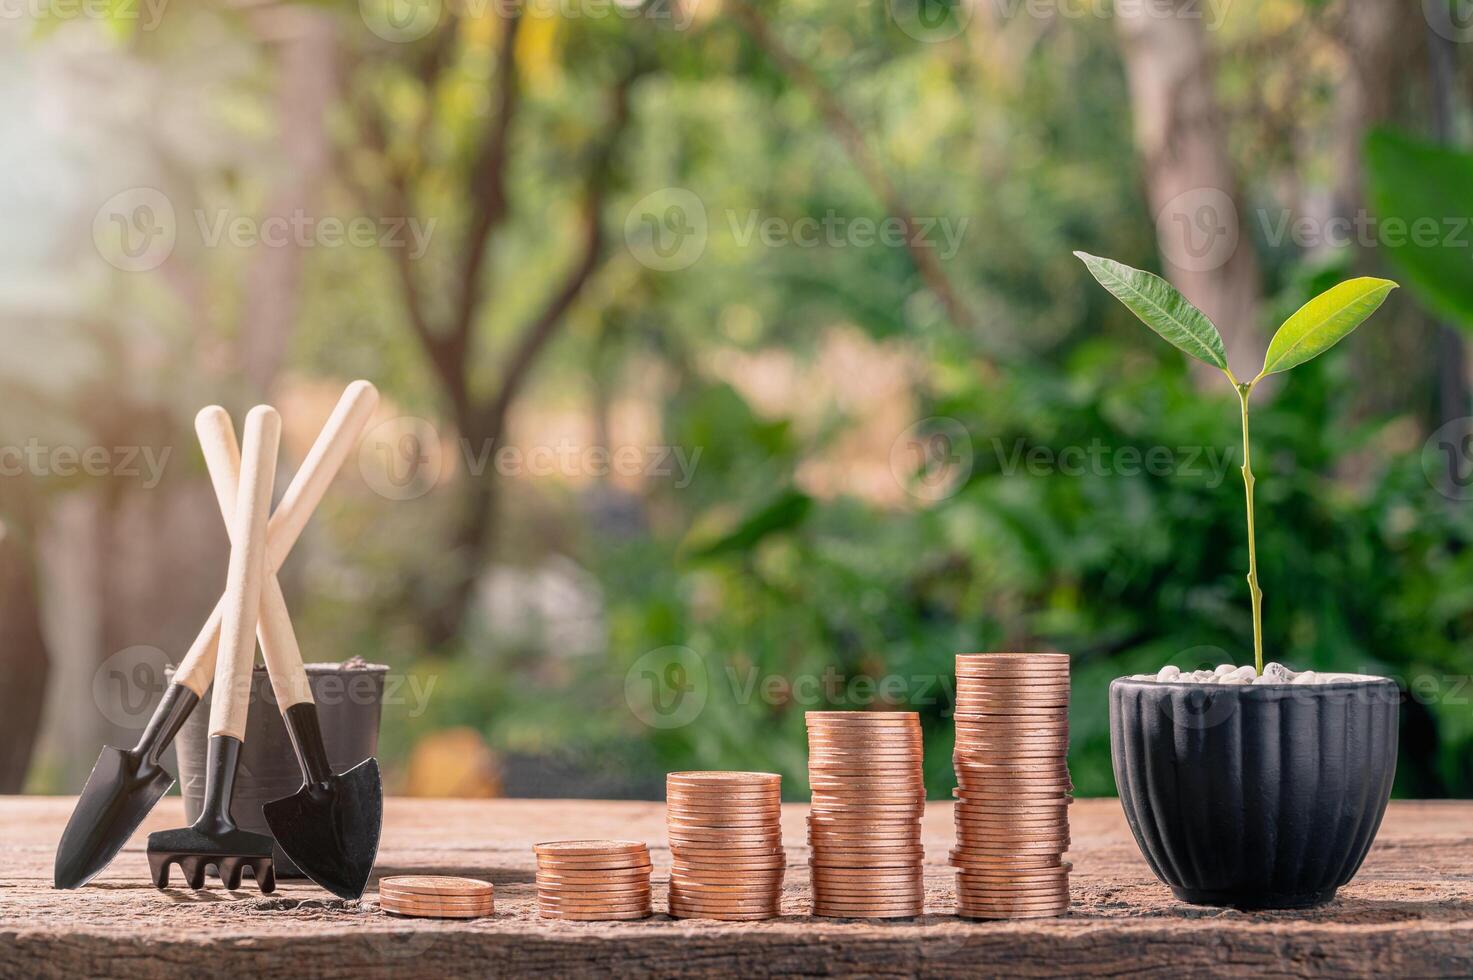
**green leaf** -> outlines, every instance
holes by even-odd
[[[1260,377],[1287,370],[1316,357],[1345,337],[1374,312],[1397,284],[1389,280],[1367,277],[1361,277],[1340,283],[1306,303],[1280,326],[1270,343]]]
[[[1180,350],[1224,371],[1228,369],[1224,344],[1221,335],[1208,318],[1165,280],[1159,276],[1104,258],[1075,250],[1076,254],[1097,280],[1149,327]]]
[[[1473,234],[1473,154],[1425,142],[1381,128],[1367,138],[1365,155],[1369,198],[1376,213],[1376,239],[1410,289],[1428,309],[1467,328],[1473,326]]]

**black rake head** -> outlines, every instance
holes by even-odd
[[[240,888],[244,870],[248,868],[263,894],[274,892],[275,882],[271,838],[229,826],[201,830],[198,824],[191,827],[152,833],[149,838],[147,852],[153,884],[160,889],[168,887],[170,864],[178,863],[189,887],[196,890],[204,888],[208,868],[213,865],[221,881],[228,890]]]

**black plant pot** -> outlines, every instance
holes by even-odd
[[[1115,780],[1129,825],[1150,868],[1181,899],[1194,904],[1252,909],[1303,908],[1327,902],[1358,870],[1376,834],[1390,794],[1397,753],[1399,687],[1388,679],[1345,674],[1343,680],[1322,684],[1228,685],[1117,679],[1110,686],[1111,745]]]
[[[302,785],[301,772],[264,666],[253,669],[247,731],[240,752],[234,796],[230,808],[233,821],[244,830],[271,836],[262,811],[263,804],[295,793]],[[381,714],[386,665],[306,664],[306,670],[318,713],[325,747],[333,773],[341,773],[375,754]],[[175,742],[186,815],[191,824],[198,816],[203,802],[211,699],[208,692],[181,729]],[[278,846],[272,858],[276,877],[301,877],[301,873]]]

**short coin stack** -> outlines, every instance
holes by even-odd
[[[965,654],[956,657],[955,769],[958,781],[956,812],[957,843],[950,862],[957,867],[957,910],[962,917],[984,919],[1034,918],[1059,915],[1069,908],[1068,862],[1061,859],[1069,844],[1068,807],[1073,789],[1067,766],[1069,685],[1069,657],[1063,654]]]
[[[379,904],[383,911],[405,916],[443,918],[477,918],[494,914],[494,890],[491,883],[477,879],[447,876],[427,876],[409,875],[386,877],[379,882]]]
[[[707,918],[729,920],[760,920],[778,916],[785,868],[780,819],[780,774],[751,772],[676,772],[667,775],[667,825],[672,862],[669,892],[669,913],[676,918]]]
[[[652,915],[650,881],[652,866],[646,845],[638,841],[583,840],[547,842],[534,845],[537,861],[536,886],[539,912],[542,917],[584,921],[638,919]]]
[[[920,822],[924,812],[923,753],[919,716],[913,712],[873,711],[810,711],[806,714],[809,744],[809,776],[812,794],[809,828],[814,915],[847,918],[898,918],[922,915],[924,905],[923,851]]]

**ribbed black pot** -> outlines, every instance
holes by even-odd
[[[1147,864],[1180,899],[1195,904],[1253,909],[1302,908],[1327,902],[1358,870],[1376,834],[1390,794],[1397,754],[1399,688],[1391,680],[1353,675],[1355,679],[1312,685],[1227,685],[1116,679],[1110,686],[1111,747],[1116,785],[1129,824]]]
[[[232,819],[241,829],[270,836],[261,806],[296,792],[302,786],[302,775],[264,666],[257,665],[253,671],[246,734],[240,753],[231,810]],[[308,679],[317,707],[324,744],[333,773],[341,773],[375,754],[380,722],[386,665],[306,664]],[[182,727],[176,740],[180,782],[187,820],[194,822],[203,804],[211,700],[209,691]],[[278,846],[272,855],[276,878],[301,877],[301,873]]]

